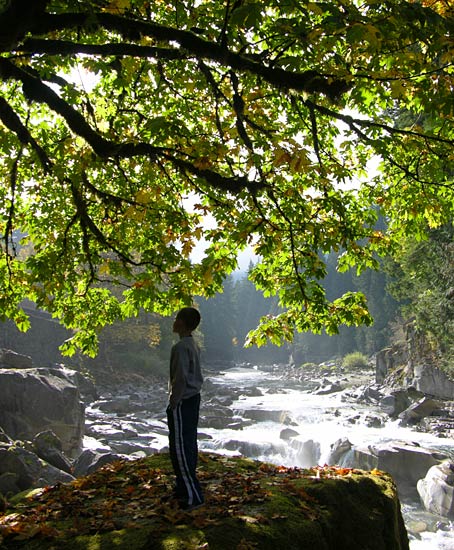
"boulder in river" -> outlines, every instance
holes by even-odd
[[[423,478],[431,467],[438,464],[448,457],[444,454],[412,444],[405,442],[394,442],[365,446],[354,446],[348,455],[348,463],[344,458],[343,465],[368,470],[376,469],[385,471],[391,474],[398,484],[411,486],[415,486],[419,479]]]
[[[408,394],[408,391],[404,389],[399,389],[390,392],[390,393],[382,397],[379,402],[379,405],[382,410],[391,417],[396,417],[410,406],[411,400]]]
[[[330,452],[327,459],[327,464],[332,465],[336,465],[341,464],[341,459],[350,451],[352,447],[352,443],[345,437],[336,440],[330,447]]]
[[[431,467],[424,478],[418,481],[417,486],[417,490],[426,509],[431,512],[454,520],[454,463],[448,460],[440,464]]]
[[[413,425],[418,423],[424,418],[433,414],[433,412],[439,410],[441,406],[440,401],[433,399],[429,397],[423,397],[411,405],[406,409],[399,414],[398,416],[401,421],[402,425]]]

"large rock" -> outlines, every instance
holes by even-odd
[[[403,425],[413,425],[418,423],[424,418],[431,415],[442,407],[442,404],[438,401],[428,397],[423,397],[398,415]]]
[[[0,349],[0,368],[15,368],[20,369],[33,367],[33,362],[31,357],[17,353],[11,350],[5,349]]]
[[[408,360],[408,350],[406,345],[397,346],[388,348],[379,351],[376,356],[375,379],[377,383],[382,384],[390,371],[394,370],[396,367],[405,365]]]
[[[413,371],[414,377],[412,383],[415,388],[419,391],[437,398],[452,400],[454,400],[454,381],[449,378],[443,371],[435,367],[427,365],[413,365]]]
[[[399,389],[398,390],[392,391],[379,400],[379,404],[380,408],[391,417],[396,417],[410,406],[411,402],[409,395],[407,390]]]
[[[416,486],[419,479],[423,478],[431,467],[437,465],[448,457],[441,453],[412,444],[404,442],[394,442],[376,445],[362,446],[355,447],[349,452],[348,459],[348,464],[343,460],[342,465],[369,470],[376,469],[385,471],[392,475],[398,484]]]
[[[408,550],[409,545],[395,485],[388,475],[355,471],[346,476],[332,468],[307,470],[285,469],[254,461],[203,453],[200,468],[205,485],[206,507],[192,512],[180,511],[171,500],[167,500],[174,477],[169,455],[157,455],[136,461],[120,462],[100,470],[80,482],[54,488],[28,502],[25,514],[19,505],[2,518],[3,549],[17,550],[17,532],[29,534],[24,547],[45,550],[70,547],[87,548],[112,548],[118,540],[118,549],[147,550],[154,548],[231,550],[235,549],[340,550]],[[40,525],[45,525],[46,530],[40,531]],[[50,508],[58,513],[49,513]]]
[[[46,430],[52,430],[61,441],[63,451],[70,456],[75,456],[81,451],[84,428],[84,407],[80,400],[79,389],[68,378],[57,369],[0,369],[0,425],[8,435],[14,439],[25,440],[31,440],[39,433]]]
[[[0,443],[0,492],[4,494],[15,493],[31,488],[43,487],[54,484],[58,482],[67,482],[73,480],[73,476],[47,463],[32,452],[19,444]]]
[[[51,368],[56,376],[63,377],[67,379],[80,389],[79,390],[82,400],[90,403],[99,398],[99,394],[95,384],[92,379],[73,369],[71,369],[62,364],[56,364]]]
[[[454,520],[454,463],[450,461],[446,461],[441,464],[431,467],[427,473],[424,479],[419,480],[417,484],[417,490],[426,509],[431,512]]]
[[[70,474],[72,473],[72,464],[64,454],[62,451],[62,444],[59,438],[50,430],[40,432],[33,440],[33,449],[37,456],[51,465]]]
[[[337,465],[342,464],[342,459],[346,457],[348,452],[352,449],[352,443],[345,436],[330,445],[330,452],[327,458],[327,464],[332,465]]]
[[[76,460],[74,464],[74,475],[78,477],[93,473],[104,465],[112,463],[119,460],[124,457],[111,452],[107,452],[101,453],[91,449],[85,449]]]

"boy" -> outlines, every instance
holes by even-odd
[[[200,351],[192,337],[192,333],[200,323],[200,314],[197,309],[190,307],[182,308],[177,314],[173,326],[173,331],[179,335],[180,339],[172,348],[170,362],[169,399],[167,410],[167,416],[169,432],[169,449],[176,480],[174,493],[183,509],[189,510],[202,506],[204,499],[199,482],[196,476],[196,470],[198,454],[197,439],[197,428],[199,416],[200,400],[200,392],[203,381],[200,365]]]

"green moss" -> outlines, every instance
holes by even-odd
[[[158,455],[141,460],[108,466],[90,476],[48,491],[39,497],[15,507],[14,511],[21,514],[19,534],[34,534],[26,540],[18,540],[4,530],[4,549],[39,550],[188,550],[276,550],[407,550],[408,543],[393,482],[387,475],[332,468],[316,468],[308,470],[280,468],[245,459],[201,454],[199,476],[205,487],[206,506],[192,513],[184,513],[171,504],[162,504],[162,496],[171,489],[172,477],[171,467],[168,455]],[[38,533],[28,530],[30,525],[43,527]]]

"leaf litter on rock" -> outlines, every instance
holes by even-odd
[[[105,466],[91,475],[80,478],[68,484],[59,484],[46,488],[17,505],[14,512],[0,516],[0,539],[25,539],[39,537],[54,538],[103,532],[120,528],[152,524],[155,531],[163,531],[175,525],[191,522],[197,529],[217,524],[228,515],[249,523],[264,523],[271,520],[284,520],[287,516],[278,514],[268,518],[259,512],[251,513],[251,507],[259,506],[272,497],[273,488],[283,487],[287,495],[295,497],[299,508],[308,520],[316,520],[318,516],[316,501],[297,482],[302,479],[317,479],[347,476],[361,471],[344,468],[320,466],[308,469],[292,468],[263,464],[258,467],[251,460],[249,468],[242,468],[228,457],[206,453],[200,453],[201,468],[199,476],[206,494],[206,506],[189,514],[179,509],[175,500],[163,501],[162,497],[171,493],[173,477],[170,462],[168,470],[150,467],[149,460],[119,461]],[[219,467],[224,474],[219,477]],[[378,469],[374,475],[381,475]]]

